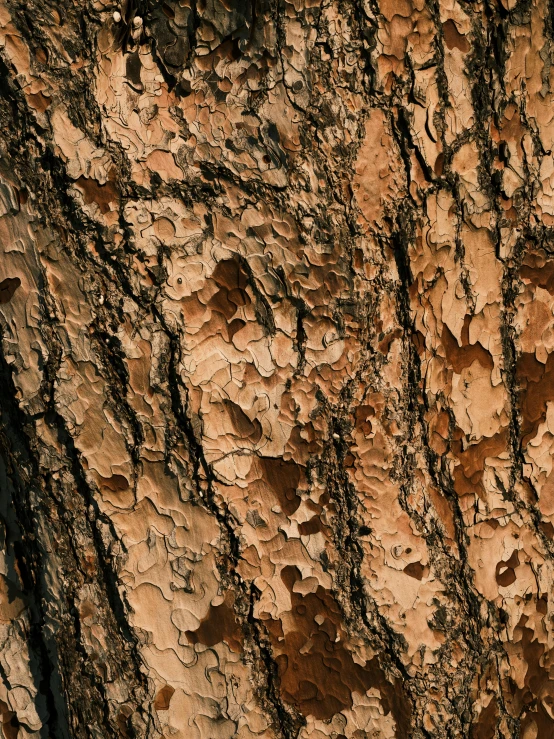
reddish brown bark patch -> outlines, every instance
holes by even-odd
[[[176,690],[170,685],[165,685],[157,692],[154,703],[154,707],[157,711],[164,710],[168,710],[170,706],[170,702],[172,697]]]
[[[75,183],[79,190],[83,193],[85,204],[96,203],[99,207],[101,212],[106,214],[110,209],[110,204],[118,200],[119,196],[116,185],[110,181],[106,182],[104,185],[100,185],[95,179],[87,178],[81,176]]]
[[[111,476],[110,478],[104,478],[99,475],[102,486],[108,489],[113,492],[119,492],[127,490],[129,486],[129,482],[124,476],[116,474]]]
[[[464,323],[461,336],[462,346],[460,347],[454,336],[446,325],[444,325],[441,340],[445,350],[447,360],[457,374],[461,374],[462,370],[470,366],[476,359],[483,367],[492,371],[494,364],[491,354],[478,342],[474,344],[469,344],[469,328],[470,316],[465,316]]]
[[[263,477],[263,479],[275,494],[283,511],[287,515],[291,515],[297,510],[300,504],[301,500],[297,493],[297,489],[301,478],[301,467],[292,461],[285,461],[278,458],[262,457],[259,461]]]
[[[525,729],[534,724],[537,730],[535,736],[539,739],[554,736],[554,721],[542,703],[547,703],[551,711],[554,704],[554,681],[550,676],[546,666],[551,662],[552,650],[545,655],[545,645],[534,639],[534,633],[532,629],[526,627],[528,616],[522,615],[514,634],[514,642],[520,649],[527,667],[524,680],[524,685],[521,689],[511,680],[511,697],[512,711],[522,715],[521,722],[521,736],[525,736]],[[536,696],[542,696],[539,701]]]
[[[233,258],[228,260],[224,260],[218,263],[213,272],[212,277],[219,286],[227,288],[230,291],[236,290],[243,291],[246,287],[248,283],[247,277],[238,261]]]
[[[356,663],[344,643],[339,606],[330,592],[319,586],[315,593],[302,594],[293,591],[295,583],[302,579],[299,570],[293,566],[286,566],[280,575],[291,595],[292,607],[291,612],[293,628],[289,617],[281,621],[268,619],[267,624],[278,667],[281,693],[284,700],[295,707],[305,716],[313,716],[317,719],[327,720],[340,711],[351,708],[353,704],[352,692],[364,693],[371,688],[376,688],[380,691],[383,708],[386,714],[392,713],[397,726],[397,736],[406,736],[410,726],[411,708],[404,694],[400,683],[391,684],[387,679],[376,656],[363,666]],[[283,628],[283,621],[286,625],[286,634]]]
[[[211,606],[207,615],[195,631],[185,631],[188,641],[193,644],[200,643],[206,646],[213,646],[222,642],[227,643],[230,649],[235,652],[242,652],[243,634],[237,622],[233,608],[234,600],[234,594],[227,592],[224,602],[217,606]]]
[[[453,20],[448,20],[443,25],[443,30],[444,38],[447,48],[451,50],[454,49],[458,49],[464,53],[470,50],[469,43],[464,35],[459,32]]]
[[[230,417],[237,436],[241,438],[248,438],[251,442],[255,444],[259,442],[262,436],[262,428],[258,419],[251,420],[238,405],[228,399],[223,399],[223,404]]]
[[[303,536],[315,534],[323,530],[323,525],[320,518],[316,516],[307,521],[300,523],[298,527],[299,533]]]
[[[533,286],[542,288],[546,290],[552,295],[554,295],[554,260],[546,260],[544,253],[536,252],[529,252],[525,257],[519,272],[521,278],[525,281],[529,281]]]
[[[40,112],[44,112],[48,108],[51,103],[51,98],[44,96],[40,91],[33,94],[28,94],[28,100],[31,106],[36,110]]]
[[[420,581],[421,581],[424,575],[426,567],[420,563],[422,562],[414,562],[409,564],[404,568],[403,572],[409,576]]]
[[[251,301],[246,289],[248,282],[247,276],[238,261],[233,259],[220,261],[214,270],[212,277],[220,289],[213,295],[208,304],[209,308],[224,315],[225,319],[229,322],[235,314],[239,307],[249,305]]]
[[[507,448],[508,440],[508,433],[506,429],[489,438],[485,438],[476,444],[471,445],[463,452],[461,440],[456,440],[452,446],[454,452],[461,463],[454,471],[454,488],[458,495],[464,495],[468,493],[476,493],[483,496],[485,492],[482,483],[486,457],[496,457]]]
[[[509,587],[517,578],[514,570],[520,565],[518,552],[516,549],[507,561],[500,561],[496,567],[496,582],[502,587]]]
[[[533,353],[522,353],[517,361],[516,374],[519,384],[523,391],[521,395],[521,405],[522,425],[521,429],[522,441],[524,445],[534,437],[539,426],[545,419],[548,401],[554,400],[554,354],[549,355],[546,364],[540,363]]]
[[[470,734],[471,739],[492,739],[495,735],[495,731],[498,718],[498,707],[496,699],[493,697],[489,703],[481,712],[478,719],[471,729]]]

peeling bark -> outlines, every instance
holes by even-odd
[[[554,562],[554,122],[554,15],[543,1],[257,0],[243,3],[125,0],[123,4],[1,0],[0,21],[0,725],[4,738],[340,739],[449,737],[547,739],[554,734],[552,567]]]

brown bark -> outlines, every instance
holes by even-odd
[[[554,735],[552,564],[554,560],[554,360],[553,9],[543,0],[396,0],[253,0],[249,3],[126,0],[121,7],[99,0],[0,0],[0,532],[0,723],[4,738],[340,739],[450,737],[547,739]]]

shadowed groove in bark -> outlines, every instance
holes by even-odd
[[[64,545],[70,553],[70,561],[67,566],[67,583],[64,594],[70,603],[78,584],[72,583],[70,573],[77,572],[87,580],[80,565],[84,553],[77,550],[75,543],[79,539],[73,524],[81,525],[81,532],[92,539],[99,569],[95,581],[103,591],[118,627],[109,635],[118,639],[117,629],[130,647],[129,651],[122,642],[117,654],[118,668],[127,672],[135,691],[145,690],[145,681],[141,672],[136,640],[128,625],[128,617],[120,596],[111,562],[98,527],[99,520],[111,530],[111,535],[115,538],[114,526],[100,512],[86,480],[80,460],[71,435],[67,432],[65,420],[55,409],[53,396],[50,392],[50,406],[44,415],[44,420],[57,435],[65,452],[65,460],[84,504],[89,510],[88,517],[83,507],[80,516],[73,520],[67,511],[70,507],[63,484],[58,486],[47,473],[44,481],[48,492],[43,501],[46,506],[49,500],[57,512],[55,518],[49,517],[50,526],[58,527],[60,551]],[[76,707],[91,710],[98,709],[98,715],[103,715],[103,729],[107,732],[116,731],[109,717],[108,703],[105,699],[104,685],[90,663],[90,658],[80,644],[80,629],[78,615],[74,619],[75,635],[73,640],[62,642],[64,627],[60,627],[58,643],[60,670],[65,663],[65,669],[61,671],[64,684],[70,678],[71,664],[65,660],[76,654],[82,663],[80,670],[82,678],[92,681],[91,689],[98,690],[99,700],[94,699],[89,691],[89,702]],[[56,345],[55,330],[51,330],[48,337],[51,357],[59,363],[61,352]],[[42,563],[38,561],[35,566],[39,568],[36,577],[41,578]],[[51,385],[46,371],[45,384]],[[46,363],[45,370],[52,369],[51,363]],[[71,624],[67,618],[62,618],[62,623]],[[62,528],[53,521],[63,521]],[[39,473],[35,470],[35,477],[40,478]],[[144,699],[140,696],[139,703]]]
[[[184,434],[193,456],[194,478],[203,503],[216,517],[228,546],[230,561],[223,564],[222,571],[230,580],[245,605],[248,601],[245,584],[234,571],[240,555],[240,544],[234,529],[233,518],[224,502],[215,500],[212,484],[214,478],[210,467],[206,462],[201,446],[196,440],[186,409],[181,409],[179,387],[186,391],[178,377],[175,369],[179,350],[178,338],[169,328],[160,313],[155,308],[153,314],[169,338],[171,353],[169,364],[169,383],[174,413],[180,429]],[[250,636],[259,652],[267,671],[268,687],[268,699],[276,714],[284,739],[295,736],[304,719],[289,715],[278,694],[278,679],[276,669],[272,662],[271,651],[266,639],[262,636],[260,623],[249,619],[251,630]],[[75,233],[87,233],[92,224],[82,216],[71,197],[65,195],[59,204],[67,219],[75,228]],[[48,170],[56,182],[55,193],[65,194],[69,183],[61,165],[52,155],[47,154]],[[106,562],[106,575],[114,601],[113,605],[120,624],[127,624],[117,603],[117,589],[115,585],[115,573]],[[119,273],[120,283],[126,294],[139,304],[143,303],[142,298],[135,295],[117,260],[110,260],[112,267]],[[255,293],[264,306],[268,319],[270,331],[272,326],[271,311],[263,295],[257,290]],[[80,465],[76,471],[82,484],[86,486]],[[90,501],[99,517],[98,507],[91,495]],[[106,553],[99,550],[99,562],[103,563]],[[89,258],[86,249],[80,249],[81,258]],[[64,443],[71,443],[71,436],[64,432]],[[116,390],[116,396],[125,406],[125,402],[120,392]],[[123,369],[117,374],[124,385]],[[140,432],[137,427],[135,438],[140,439]],[[70,458],[77,460],[74,448]],[[134,639],[129,631],[126,637]],[[142,306],[146,310],[151,310],[150,306]]]
[[[76,481],[80,481],[84,488],[89,488],[72,438],[65,428],[65,421],[56,410],[53,387],[56,380],[62,353],[61,343],[56,334],[55,321],[51,325],[47,325],[47,339],[50,349],[49,362],[45,363],[44,384],[48,389],[45,393],[49,405],[46,416],[50,424],[59,434],[66,450],[68,458],[71,462],[72,472]],[[63,197],[66,191],[63,180],[60,180],[60,170],[54,158],[46,157],[40,162],[45,166],[43,172],[51,176],[56,186],[53,191],[62,196],[62,200],[59,204],[61,211],[72,202],[67,196]],[[69,214],[68,221],[78,227],[82,226],[85,233],[87,229],[87,224],[75,222],[76,211],[72,209]],[[46,304],[48,300],[48,292],[44,281],[42,287],[42,297]],[[34,175],[47,185],[47,180],[43,173],[34,171]],[[110,369],[114,369],[115,363],[113,357],[106,363]],[[24,174],[31,177],[31,167]],[[119,396],[118,403],[124,403],[123,399]],[[113,336],[112,341],[117,340]]]
[[[163,330],[169,340],[170,354],[168,365],[168,378],[173,412],[179,429],[184,435],[192,455],[193,463],[193,477],[199,502],[212,512],[220,525],[229,559],[221,558],[219,563],[220,571],[229,582],[240,597],[243,607],[252,599],[247,599],[246,585],[235,571],[240,555],[240,543],[235,531],[236,524],[223,499],[216,500],[213,489],[214,476],[210,466],[206,461],[202,448],[196,439],[186,407],[187,400],[182,401],[181,392],[187,397],[187,390],[180,379],[176,369],[180,354],[179,337],[170,329],[161,313],[153,306],[143,305],[142,297],[135,295],[126,277],[117,260],[110,260],[120,279],[120,283],[126,294],[152,314]],[[250,636],[259,652],[267,671],[267,698],[274,710],[284,739],[289,739],[296,735],[300,719],[296,717],[292,718],[279,697],[277,684],[278,680],[276,669],[272,662],[271,651],[261,632],[261,626],[258,622],[248,619],[251,627]],[[68,206],[74,219],[79,219],[79,212],[69,199]]]
[[[156,311],[158,319],[170,337],[170,354],[168,375],[173,412],[179,428],[187,440],[193,458],[194,480],[199,501],[208,508],[218,521],[222,535],[226,557],[220,556],[218,567],[224,579],[224,586],[231,585],[240,599],[236,607],[237,615],[242,616],[244,626],[248,626],[247,634],[265,669],[265,693],[263,697],[270,705],[283,739],[295,739],[306,720],[290,708],[286,707],[279,694],[279,679],[276,665],[273,658],[270,644],[261,622],[254,617],[254,609],[259,596],[257,588],[252,584],[249,590],[247,584],[236,570],[241,550],[239,538],[235,530],[237,524],[226,503],[221,498],[216,499],[213,484],[215,478],[212,468],[206,461],[202,445],[197,441],[187,409],[188,401],[188,391],[178,375],[177,368],[180,352],[180,345],[178,339],[165,324],[162,316]]]
[[[209,510],[216,516],[229,547],[231,571],[226,564],[222,570],[229,576],[234,587],[246,603],[246,593],[244,584],[233,571],[240,555],[240,545],[232,524],[232,518],[223,502],[215,500],[212,487],[213,475],[205,460],[202,450],[195,438],[186,411],[181,411],[179,407],[180,402],[178,388],[180,384],[175,371],[175,365],[178,349],[178,341],[176,336],[172,334],[159,313],[154,314],[168,336],[172,347],[169,365],[170,385],[174,411],[180,428],[184,433],[192,452],[197,488]],[[251,635],[266,667],[268,680],[268,699],[274,708],[284,739],[296,736],[299,719],[292,719],[280,700],[275,682],[278,678],[275,668],[272,664],[270,647],[265,643],[258,626],[252,621]],[[110,600],[119,625],[127,629],[126,637],[136,645],[136,639],[132,636],[122,609],[116,584],[115,574],[108,562],[106,555],[94,525],[91,530],[95,536],[99,563],[104,566],[104,575],[109,586]],[[90,493],[70,435],[64,430],[65,422],[57,413],[56,427],[73,463],[73,472],[88,500],[88,504],[94,506],[95,518],[101,519],[97,504]],[[62,211],[66,211],[68,220],[77,226],[76,233],[86,233],[88,224],[81,221],[80,214],[70,198],[66,197],[60,204]],[[66,180],[60,166],[53,157],[48,157],[48,170],[56,183],[55,192],[63,194],[66,190]],[[126,293],[140,304],[142,300],[134,295],[128,283]],[[127,283],[119,269],[122,286]],[[200,470],[205,478],[205,485],[200,481]],[[140,672],[137,667],[137,675],[142,682]],[[117,260],[111,264],[118,269]],[[112,373],[112,388],[115,377]],[[138,430],[135,438],[140,438]],[[82,249],[81,256],[86,253]]]
[[[28,594],[31,612],[30,645],[37,652],[40,672],[33,675],[38,687],[44,692],[48,711],[46,726],[56,737],[60,731],[62,736],[69,737],[68,725],[61,696],[61,679],[56,665],[55,646],[48,641],[44,608],[49,599],[40,562],[43,554],[35,521],[39,509],[39,503],[30,501],[31,479],[37,479],[37,470],[33,468],[33,458],[24,429],[27,422],[14,400],[15,394],[10,371],[0,350],[0,379],[3,389],[0,407],[3,428],[0,432],[0,449],[5,462],[8,474],[17,493],[11,501],[15,516],[22,533],[22,542],[15,540],[13,546],[22,582]],[[27,467],[32,471],[22,479]]]
[[[517,360],[516,331],[513,324],[513,317],[516,311],[515,301],[519,291],[518,271],[521,266],[529,242],[536,242],[536,235],[529,226],[530,195],[533,188],[531,171],[527,167],[526,175],[530,182],[523,183],[528,197],[520,199],[520,210],[524,224],[523,235],[518,239],[511,254],[505,256],[502,287],[503,309],[501,313],[502,321],[501,325],[505,383],[508,391],[511,416],[510,420],[511,472],[510,488],[506,489],[498,478],[498,482],[507,497],[517,509],[528,514],[536,535],[541,542],[546,556],[554,558],[554,544],[541,527],[541,513],[533,502],[523,500],[514,489],[517,484],[524,483],[533,487],[531,482],[523,473],[524,457],[521,441],[519,392],[516,367]],[[490,194],[496,216],[497,255],[499,259],[501,209],[499,203],[502,193],[498,178],[490,175],[493,160],[492,141],[487,126],[487,115],[500,117],[500,110],[495,110],[495,98],[489,97],[491,87],[486,78],[487,73],[495,73],[501,82],[504,75],[505,54],[503,47],[505,35],[496,36],[494,32],[488,34],[486,54],[476,55],[475,62],[478,73],[475,88],[483,115],[476,125],[482,151],[480,176]],[[498,11],[486,3],[489,22],[503,26],[504,21],[498,19]],[[494,57],[494,62],[488,70],[482,61]],[[546,19],[547,33],[550,27],[551,16]],[[481,29],[477,23],[476,32],[480,37]],[[498,108],[502,109],[507,104],[505,99]]]
[[[96,582],[105,588],[105,592],[117,624],[124,638],[131,647],[131,661],[134,665],[130,665],[129,684],[135,686],[132,690],[140,692],[145,689],[145,680],[140,668],[140,659],[136,650],[137,642],[128,625],[128,617],[120,597],[116,582],[116,578],[97,526],[97,522],[103,520],[109,527],[114,536],[113,526],[100,512],[86,480],[79,457],[71,436],[65,428],[65,420],[55,411],[52,387],[56,377],[56,356],[59,364],[61,353],[60,347],[56,345],[55,328],[49,327],[50,360],[45,365],[45,386],[50,388],[46,393],[51,406],[44,416],[45,420],[57,434],[66,451],[71,472],[84,501],[93,512],[88,534],[92,537],[101,573]],[[78,654],[83,661],[81,670],[86,670],[92,677],[101,697],[98,701],[89,694],[89,702],[82,705],[85,710],[98,710],[98,715],[103,716],[103,730],[116,737],[114,722],[108,719],[108,705],[104,699],[103,683],[95,676],[94,670],[84,666],[90,658],[80,647],[79,641],[78,618],[74,622],[77,627],[73,646],[66,642],[64,655]],[[78,570],[78,553],[74,550],[71,532],[65,531],[66,541],[75,558],[75,565]],[[37,556],[35,564],[37,571],[36,578],[41,579],[41,560],[44,556],[44,552]],[[124,667],[125,660],[123,656],[128,650],[123,647],[116,656],[120,667]],[[63,736],[69,736],[68,729],[60,725],[57,730],[61,731]],[[132,726],[127,726],[130,736],[135,736]],[[57,690],[58,700],[64,692],[60,687]],[[52,720],[56,721],[56,711],[52,708]],[[139,712],[143,700],[141,696],[138,701]],[[84,522],[88,519],[84,513],[80,521]],[[65,188],[58,188],[57,193],[63,193]],[[50,496],[54,501],[54,496],[50,492]],[[34,477],[41,477],[36,472]],[[86,724],[81,724],[84,731]],[[60,506],[60,500],[55,505]]]
[[[144,441],[144,436],[136,415],[128,404],[126,396],[128,391],[129,376],[122,359],[123,355],[119,339],[115,334],[110,335],[108,328],[100,325],[102,320],[99,316],[98,322],[94,327],[92,334],[95,348],[101,358],[107,382],[112,395],[113,411],[116,416],[121,415],[120,421],[126,423],[132,438],[127,441],[135,469],[139,462],[140,448]]]
[[[498,182],[491,176],[487,181],[487,176],[493,168],[492,143],[488,127],[494,104],[490,79],[494,72],[504,93],[504,72],[506,36],[505,21],[499,20],[501,33],[497,34],[486,29],[487,36],[486,51],[483,31],[480,18],[474,18],[473,28],[477,42],[473,55],[466,64],[467,78],[472,81],[471,92],[478,119],[474,127],[480,145],[482,168],[479,173],[480,180],[491,193],[499,194]],[[463,269],[463,284],[471,315],[475,313],[475,297],[470,286],[468,270],[464,263],[465,251],[459,234],[463,216],[458,185],[450,175],[451,157],[447,157],[448,171],[448,179],[453,185],[452,190],[456,200],[458,211],[457,247]],[[445,481],[439,486],[445,491],[454,509],[457,528],[460,533],[464,531],[463,516],[457,501],[457,496],[450,473],[445,462],[441,462],[439,476]],[[520,734],[520,722],[511,715],[506,705],[502,691],[498,690],[495,695],[500,711],[513,734]],[[467,534],[465,543],[458,542],[463,559],[467,582],[473,582],[467,557]],[[503,609],[494,608],[487,600],[488,617],[493,619],[499,626],[502,622]],[[497,221],[496,250],[499,258],[500,233],[497,225],[501,207],[493,195],[493,206],[496,210]],[[497,655],[506,652],[498,637],[494,648]],[[496,9],[491,12],[491,6],[486,2],[487,15],[489,21],[496,16]],[[437,456],[429,447],[429,452],[434,459],[432,469],[437,470]],[[443,144],[447,150],[444,138],[445,107],[441,111],[443,123]],[[502,5],[497,5],[498,12],[503,13]],[[441,28],[440,38],[441,46],[444,42]],[[444,45],[440,55],[444,59]],[[491,56],[495,57],[493,63],[489,64]],[[454,417],[450,410],[451,425]],[[479,622],[478,614],[475,610],[476,621]],[[444,81],[444,66],[441,66],[442,73]],[[502,315],[504,321],[506,315],[505,310]],[[442,87],[446,90],[443,80]]]
[[[314,465],[324,469],[331,498],[338,509],[338,515],[333,517],[334,531],[338,549],[344,559],[345,574],[343,586],[337,589],[337,597],[345,616],[354,630],[359,630],[360,625],[375,647],[384,651],[380,656],[386,666],[407,681],[405,686],[411,694],[410,679],[399,656],[404,646],[403,639],[381,613],[367,591],[359,569],[364,555],[358,539],[359,522],[357,518],[358,502],[356,492],[344,468],[344,459],[349,449],[344,437],[348,433],[350,408],[343,409],[342,405],[348,406],[348,386],[341,393],[341,407],[334,408],[322,392],[318,391],[318,401],[327,419],[330,437],[320,460],[314,460]],[[344,248],[349,254],[352,249],[351,241],[358,233],[355,209],[348,200],[339,197],[340,190],[333,178],[335,170],[340,174],[341,164],[352,176],[351,167],[363,138],[363,117],[359,124],[358,139],[340,154],[339,161],[331,163],[321,159],[321,168],[328,180],[324,193],[339,202],[342,210],[342,220],[348,233],[339,237]],[[354,38],[359,37],[362,43],[355,47],[365,58],[362,82],[356,79],[351,88],[363,87],[368,100],[377,96],[373,84],[374,72],[370,55],[376,44],[377,23],[368,13],[366,8],[355,2],[353,8],[344,9],[352,28]],[[322,104],[315,95],[306,112],[305,127],[318,143],[317,130],[331,113],[324,109]],[[301,340],[301,323],[307,312],[302,306],[298,312],[298,329],[299,345],[303,347],[305,334],[303,327]],[[318,33],[323,33],[322,13],[318,25]],[[317,59],[315,51],[323,42],[316,41],[312,55]],[[302,349],[300,370],[304,368],[305,358]],[[375,13],[379,12],[377,5],[371,1],[370,6]],[[332,58],[337,52],[329,48],[329,54]],[[342,315],[337,308],[337,318],[342,319]],[[347,613],[350,608],[355,614]]]
[[[511,469],[510,486],[507,490],[499,480],[506,496],[519,511],[527,513],[536,535],[542,544],[544,555],[554,560],[554,543],[541,526],[541,513],[536,504],[537,496],[532,482],[524,473],[525,462],[521,440],[522,436],[520,420],[520,391],[518,385],[516,366],[517,361],[516,332],[513,325],[514,299],[518,292],[518,282],[517,273],[525,252],[524,242],[520,239],[511,257],[510,262],[506,265],[503,284],[504,309],[502,313],[502,343],[504,355],[504,366],[505,380],[509,394],[511,416],[510,421]],[[533,490],[535,501],[523,500],[514,488],[524,483]]]
[[[400,499],[402,506],[414,521],[425,538],[432,558],[436,558],[436,565],[440,579],[444,582],[450,597],[461,606],[463,614],[462,619],[454,617],[448,627],[451,633],[456,630],[471,647],[466,656],[470,659],[483,652],[483,644],[478,636],[479,608],[474,594],[466,584],[471,581],[471,573],[467,566],[463,528],[454,495],[446,488],[436,469],[437,458],[429,449],[425,419],[425,397],[418,357],[412,342],[413,326],[410,314],[408,289],[411,282],[406,255],[406,247],[400,234],[410,234],[409,227],[401,221],[394,249],[400,280],[399,305],[400,321],[404,328],[407,355],[406,364],[408,371],[406,393],[408,436],[401,452],[401,463],[398,474],[402,495]],[[422,445],[425,450],[426,462],[431,478],[454,510],[458,548],[462,559],[459,564],[445,546],[440,529],[432,523],[432,529],[422,515],[416,512],[409,502],[410,491],[414,472],[417,467],[414,453],[408,449],[414,441],[416,423],[422,436]],[[470,706],[470,679],[466,677],[465,695],[462,699],[463,710],[458,713],[462,723],[458,730],[467,731],[470,723],[470,716],[466,714]],[[467,614],[468,620],[463,620]]]
[[[279,729],[284,739],[295,739],[300,733],[302,727],[306,725],[306,718],[286,707],[279,694],[279,678],[277,666],[273,656],[270,641],[262,622],[254,617],[254,609],[260,598],[260,593],[254,584],[250,584],[250,606],[247,617],[247,622],[250,628],[251,636],[254,640],[267,675],[267,699],[275,712]]]
[[[403,446],[399,476],[402,492],[401,503],[424,536],[432,556],[436,558],[438,573],[454,603],[458,603],[462,613],[447,626],[450,632],[457,631],[471,647],[466,656],[472,663],[472,672],[476,675],[482,659],[490,657],[491,651],[479,636],[479,627],[482,622],[480,607],[483,601],[473,585],[473,573],[468,563],[467,550],[468,539],[450,474],[430,445],[425,414],[427,407],[426,393],[421,371],[420,359],[412,340],[414,330],[409,289],[412,282],[408,249],[415,231],[416,204],[410,197],[397,209],[395,227],[392,238],[392,247],[399,277],[398,305],[399,321],[403,328],[407,355],[405,363],[407,370],[406,398],[408,437]],[[445,545],[441,530],[432,521],[431,526],[409,503],[411,479],[416,468],[415,454],[407,450],[415,440],[415,426],[418,426],[427,467],[430,477],[449,503],[454,515],[460,562],[450,553]],[[409,182],[411,138],[408,122],[403,113],[399,113],[398,119],[394,118],[393,129]],[[456,711],[461,723],[453,732],[468,731],[472,723],[471,708],[471,673],[467,672],[465,677],[460,699],[456,700]],[[488,614],[499,623],[499,614],[487,603]],[[493,651],[504,651],[498,638]],[[505,714],[513,726],[517,725]]]
[[[54,679],[54,684],[47,690],[47,696],[51,696],[50,707],[51,719],[54,723],[55,728],[53,730],[56,736],[60,731],[62,736],[69,736],[69,726],[67,718],[62,718],[62,713],[59,708],[64,705],[60,702],[63,691],[61,687],[62,683],[58,681],[66,682],[60,671],[65,660],[65,655],[69,656],[73,653],[77,655],[81,654],[81,658],[86,660],[86,656],[80,651],[80,647],[78,641],[78,635],[77,633],[71,647],[66,642],[64,654],[58,658],[56,668],[53,663],[48,669],[49,660],[46,656],[49,650],[54,648],[53,645],[47,646],[41,650],[42,660],[46,669],[46,676],[51,675],[52,678],[45,677],[50,683],[50,679]],[[44,581],[45,574],[43,568],[44,566],[43,561],[45,552],[43,543],[42,552],[39,547],[33,555],[32,574],[33,579],[37,584],[37,588],[39,582]],[[17,96],[14,95],[6,82],[5,89],[6,94],[9,90],[10,96],[5,99],[12,101],[12,111],[18,108]],[[26,430],[23,432],[26,437],[28,433],[33,434],[32,423],[29,424],[29,420],[23,420],[24,416],[22,414],[22,419],[20,423],[21,428]],[[55,497],[52,489],[44,494],[44,503],[38,504],[37,512],[47,503],[49,497],[54,504]],[[21,518],[24,514],[24,508],[17,506],[18,514],[22,527],[28,529],[33,530],[33,525],[28,522],[24,525]],[[71,536],[66,533],[62,534],[66,537],[66,545],[75,553]],[[112,597],[112,605],[117,602],[119,595],[116,588],[112,590],[112,596],[115,594],[115,601]],[[40,598],[46,602],[50,599],[47,594],[47,591],[43,591]],[[35,469],[33,475],[34,479],[41,479],[35,464]],[[37,547],[41,539],[41,535],[37,533],[33,535],[37,542]],[[119,618],[120,625],[126,626],[126,618]],[[106,707],[100,706],[100,713],[106,717],[105,711]],[[34,628],[49,630],[48,626],[42,625]],[[13,384],[5,382],[5,387],[11,387],[14,395]],[[74,472],[77,472],[77,480],[79,477],[79,471],[75,467],[75,456],[74,458]],[[57,698],[52,698],[52,690],[56,690],[57,694]],[[51,356],[56,356],[56,350],[53,345]],[[94,709],[94,701],[85,707]],[[109,732],[111,727],[105,723],[104,729]],[[53,426],[59,431],[58,420]],[[35,452],[29,451],[31,461]],[[44,369],[47,371],[50,365],[46,364]],[[100,554],[98,558],[101,563],[103,558]],[[24,116],[20,113],[20,120],[24,120]],[[44,616],[41,616],[41,621],[44,625]],[[59,643],[57,649],[61,649],[62,645]],[[29,588],[29,592],[33,593],[33,588]],[[43,521],[43,526],[48,524]],[[56,679],[59,683],[56,687]],[[30,547],[31,552],[34,545]],[[19,442],[23,444],[28,442]],[[63,631],[60,631],[60,637]],[[21,554],[20,558],[25,555]],[[139,676],[139,684],[141,679]],[[94,533],[94,528],[91,532]],[[43,589],[44,585],[40,587]],[[43,515],[47,512],[44,511]]]
[[[321,459],[321,463],[326,472],[327,485],[331,499],[338,509],[334,529],[338,550],[343,557],[345,573],[339,575],[337,596],[347,619],[357,629],[361,623],[376,649],[382,650],[380,657],[384,665],[392,671],[395,676],[400,676],[411,700],[413,700],[411,681],[400,656],[406,645],[404,638],[398,634],[379,610],[375,602],[369,595],[360,571],[360,567],[364,557],[363,550],[359,541],[360,526],[357,516],[359,502],[345,469],[344,463],[348,448],[344,438],[348,431],[348,421],[339,414],[332,411],[322,397],[321,399],[330,418],[331,439]]]

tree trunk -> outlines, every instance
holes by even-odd
[[[125,0],[121,7],[99,0],[2,0],[0,4],[0,487],[0,714],[4,738],[342,739],[447,737],[548,739],[554,735],[554,468],[554,9],[543,0],[289,0],[165,0]]]

